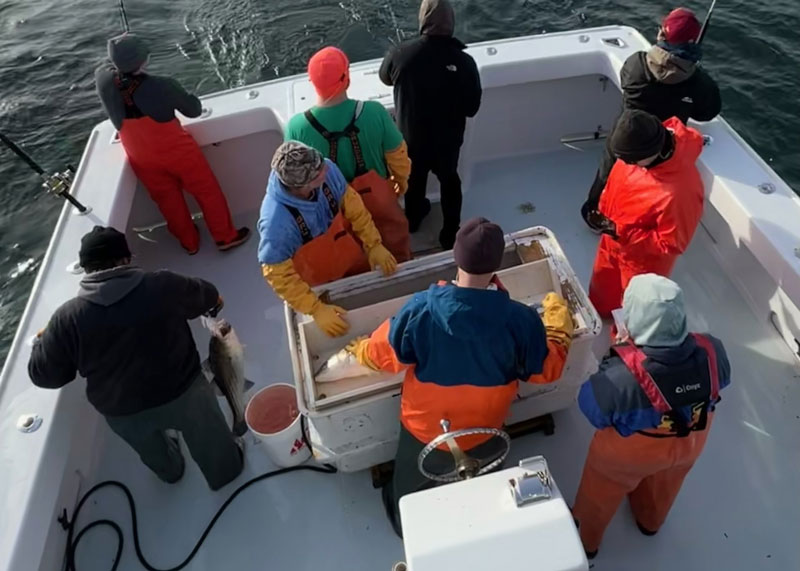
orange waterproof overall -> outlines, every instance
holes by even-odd
[[[327,183],[323,183],[322,192],[334,216],[329,228],[322,234],[314,238],[299,210],[289,205],[285,205],[295,220],[301,233],[303,244],[295,253],[292,259],[294,267],[302,279],[312,287],[333,281],[348,276],[362,273],[369,270],[368,261],[357,239],[353,236],[350,224],[341,211]]]
[[[706,406],[698,414],[699,420],[680,435],[669,429],[660,427],[652,431],[642,431],[623,438],[613,426],[596,431],[591,443],[573,509],[573,516],[579,524],[579,533],[586,552],[593,552],[598,549],[604,532],[626,495],[637,523],[646,530],[656,533],[664,522],[681,488],[683,481],[704,448],[713,416]],[[644,368],[645,353],[631,345],[614,348],[641,386],[654,408],[670,417],[670,407],[654,380]],[[707,352],[711,385],[711,403],[719,399],[719,381],[715,352],[710,340],[700,335],[694,335],[696,342]]]
[[[384,178],[374,170],[367,170],[358,135],[359,129],[354,125],[360,113],[362,103],[358,102],[353,120],[342,132],[330,132],[315,118],[309,109],[304,115],[310,125],[320,133],[329,143],[329,158],[336,164],[338,153],[338,140],[343,137],[348,137],[351,143],[356,163],[356,176],[348,183],[360,196],[370,214],[381,236],[382,243],[394,256],[399,263],[411,259],[410,237],[408,220],[398,202],[398,198],[390,181]]]
[[[211,168],[194,139],[183,128],[177,118],[165,123],[158,122],[143,114],[134,103],[132,96],[143,80],[137,79],[123,82],[117,77],[115,82],[123,98],[126,114],[119,136],[134,172],[145,187],[166,220],[168,229],[188,251],[195,251],[199,245],[199,236],[182,192],[183,188],[195,198],[201,209],[209,231],[216,242],[228,242],[234,239],[237,233],[232,221],[228,205],[217,180]]]

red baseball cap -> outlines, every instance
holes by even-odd
[[[701,30],[701,25],[693,12],[686,8],[681,7],[673,10],[663,19],[662,24],[666,41],[671,44],[680,44],[692,42],[697,40]]]
[[[311,81],[318,95],[325,100],[330,99],[346,90],[349,86],[349,61],[345,53],[338,48],[329,46],[317,51],[310,59],[308,65],[308,73]]]

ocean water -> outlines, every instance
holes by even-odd
[[[303,71],[308,57],[322,45],[333,44],[343,48],[354,61],[382,56],[389,46],[417,34],[417,0],[125,0],[131,30],[150,40],[152,72],[173,75],[189,89],[201,94]],[[90,128],[105,118],[93,90],[93,70],[105,56],[106,39],[123,31],[117,0],[0,0],[0,130],[17,141],[49,171],[79,162]],[[800,3],[796,0],[719,0],[706,41],[704,65],[721,85],[724,116],[796,191],[800,191],[800,115],[798,111],[800,84]],[[39,178],[12,154],[0,146],[0,365],[7,353],[62,205],[61,201],[42,194]],[[654,40],[660,17],[676,5],[669,2],[632,0],[453,0],[457,13],[457,36],[468,42],[613,24],[632,25]],[[682,3],[703,17],[710,2],[686,1]]]

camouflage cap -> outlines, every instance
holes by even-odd
[[[324,158],[318,150],[297,141],[287,141],[280,145],[272,158],[271,167],[279,179],[287,188],[293,189],[305,187],[318,176],[324,167]]]

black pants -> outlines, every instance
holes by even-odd
[[[443,218],[443,233],[451,234],[453,238],[459,227],[460,223],[462,200],[461,181],[457,171],[460,149],[460,144],[431,149],[417,146],[409,146],[409,156],[411,160],[411,170],[408,190],[405,196],[405,211],[411,227],[416,229],[429,208],[429,203],[425,197],[428,177],[429,172],[433,172],[437,177],[440,183],[441,193],[441,203]]]
[[[388,483],[384,492],[384,499],[389,517],[393,520],[392,524],[398,535],[401,529],[400,522],[399,501],[404,495],[434,487],[438,483],[428,479],[418,470],[417,462],[419,454],[427,444],[419,441],[401,425],[392,481]],[[504,442],[500,439],[495,437],[465,452],[469,456],[485,463],[494,459],[504,450]],[[428,457],[425,462],[426,469],[434,473],[446,473],[455,469],[455,463],[452,455],[448,452],[436,448]]]
[[[597,210],[599,205],[600,198],[607,182],[608,177],[613,166],[616,160],[610,149],[609,142],[611,138],[609,133],[604,149],[600,164],[586,201],[581,208],[581,212],[585,220],[589,211]]]

